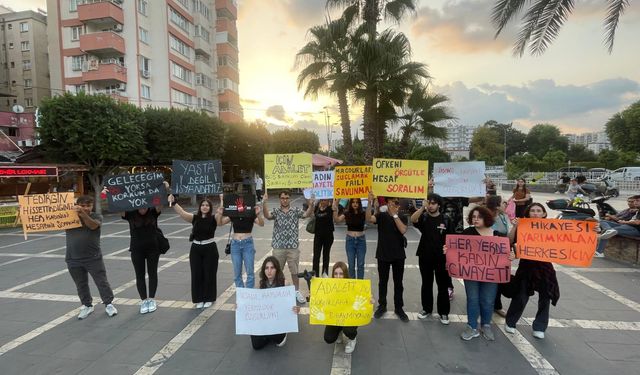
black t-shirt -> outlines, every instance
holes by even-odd
[[[314,212],[315,218],[315,235],[325,235],[334,232],[335,229],[333,219],[333,210],[331,206],[327,206],[324,211],[316,208]]]
[[[451,224],[451,229],[450,233],[462,233],[464,229],[464,223],[463,208],[469,206],[469,198],[463,197],[454,197],[450,198],[443,198],[444,202],[441,213],[444,215],[446,221]]]
[[[463,230],[462,235],[480,235],[480,234],[475,227],[471,226]],[[493,236],[501,237],[505,237],[505,235],[504,235],[499,232],[494,230],[493,232]]]
[[[215,231],[217,227],[217,223],[214,215],[209,216],[204,218],[194,213],[192,224],[193,222],[193,230],[194,240],[201,241],[207,240],[215,237]]]
[[[406,255],[404,247],[404,236],[398,229],[396,225],[395,220],[388,212],[380,212],[375,215],[378,231],[378,241],[376,253],[376,259],[384,261],[393,261],[406,258]],[[408,224],[407,216],[400,214],[399,215],[400,220],[406,225]]]
[[[158,245],[156,236],[157,218],[160,214],[154,207],[148,209],[145,215],[141,215],[138,210],[126,211],[122,218],[129,222],[130,232],[130,251],[137,251],[158,252]]]
[[[344,211],[346,226],[347,224],[347,231],[355,231],[360,232],[364,231],[364,229],[366,218],[365,212],[361,210],[361,211],[355,214],[350,211]]]
[[[256,216],[255,214],[250,217],[237,217],[231,218],[231,222],[233,227],[233,231],[236,233],[251,233],[253,228]]]
[[[435,217],[425,213],[420,216],[419,221],[413,225],[422,233],[416,254],[418,256],[426,256],[444,258],[445,256],[442,251],[448,228],[447,228],[444,216],[441,214]]]

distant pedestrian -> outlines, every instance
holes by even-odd
[[[263,194],[263,186],[264,184],[263,179],[259,176],[261,175],[256,175],[255,182],[254,180],[256,192],[256,201],[259,202],[262,200]]]
[[[106,314],[110,317],[117,315],[118,311],[112,303],[114,298],[113,292],[107,278],[106,270],[100,246],[101,226],[103,218],[100,214],[93,212],[94,200],[88,196],[79,196],[74,207],[82,224],[80,228],[66,229],[66,254],[65,259],[69,272],[76,286],[79,297],[82,305],[77,319],[84,319],[94,311],[88,280],[88,273],[93,278],[105,307]]]
[[[513,190],[513,196],[509,199],[513,199],[516,205],[516,217],[520,218],[524,217],[524,211],[527,206],[531,200],[531,194],[530,190],[526,187],[526,181],[522,178],[518,178],[516,184],[516,186]]]

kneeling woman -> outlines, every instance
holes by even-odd
[[[259,288],[263,289],[281,287],[285,286],[285,278],[280,265],[276,257],[270,256],[263,261],[259,275]],[[259,350],[265,347],[270,343],[274,343],[277,347],[281,347],[285,345],[287,336],[286,332],[281,334],[267,335],[257,336],[251,335],[251,341],[254,350]],[[292,306],[292,311],[296,314],[298,314],[300,310],[299,306]]]
[[[522,315],[530,296],[538,291],[538,308],[532,325],[533,331],[532,333],[535,338],[543,339],[549,320],[550,303],[555,306],[560,297],[559,286],[554,268],[552,264],[548,262],[537,261],[525,259],[521,259],[513,281],[512,282],[515,286],[515,292],[506,315],[505,331],[509,333],[515,333],[516,329],[516,324]],[[547,213],[543,205],[539,203],[532,203],[524,210],[524,218],[546,218]],[[514,226],[509,235],[512,242],[517,238],[517,226]]]

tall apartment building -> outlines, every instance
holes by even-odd
[[[607,149],[611,149],[611,144],[609,139],[605,131],[598,132],[593,132],[578,134],[563,134],[568,139],[570,144],[579,144],[583,145],[597,154],[601,151]]]
[[[470,147],[474,132],[477,127],[467,126],[451,123],[445,126],[447,133],[447,139],[435,140],[435,142],[441,149],[449,154],[453,160],[457,160],[470,157]]]
[[[218,59],[218,98],[219,102],[220,118],[225,122],[233,123],[242,121],[243,115],[239,94],[239,72],[238,63],[239,59],[238,46],[238,33],[236,25],[237,15],[237,4],[236,0],[215,0],[216,12],[217,16],[216,23],[216,39]]]
[[[51,84],[54,94],[63,90],[69,92],[105,93],[121,101],[141,106],[187,108],[205,111],[213,116],[218,116],[218,104],[216,40],[216,5],[214,0],[47,0],[49,22],[48,32],[50,56]]]
[[[11,111],[15,105],[19,105],[27,112],[34,112],[43,98],[50,96],[50,87],[47,44],[47,17],[41,13],[30,11],[15,12],[8,8],[0,6],[0,35],[2,47],[0,55],[0,111]]]

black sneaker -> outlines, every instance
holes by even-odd
[[[374,318],[378,319],[382,317],[385,313],[387,310],[385,305],[379,305],[375,312],[374,313]]]
[[[403,309],[397,309],[396,308],[395,313],[401,321],[405,322],[405,323],[409,321],[409,319],[407,315],[404,311]]]

